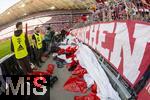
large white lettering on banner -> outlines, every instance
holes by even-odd
[[[150,39],[150,34],[146,34],[149,32],[144,32],[148,30],[138,30],[141,29],[144,27],[148,27],[147,28],[149,27],[145,25],[136,24],[135,29],[133,36],[135,38],[135,42],[133,47],[133,51],[131,52],[130,42],[129,37],[128,30],[126,30],[127,28],[126,23],[117,23],[117,27],[115,32],[116,34],[114,46],[113,52],[111,54],[110,62],[116,66],[116,67],[119,66],[121,59],[122,59],[120,55],[121,53],[121,49],[123,49],[123,75],[133,84],[139,75],[140,73],[139,69],[144,53],[145,49],[147,44]],[[122,31],[123,30],[125,31]]]
[[[125,22],[120,22],[102,23],[96,24],[86,27],[78,29],[73,30],[72,33],[72,34],[76,35],[79,39],[87,44],[100,53],[107,61],[111,63],[114,68],[128,81],[131,86],[134,86],[140,79],[150,63],[150,58],[149,60],[150,54],[150,25],[146,23],[146,24],[141,23],[132,21],[127,21]]]

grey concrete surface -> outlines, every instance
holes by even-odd
[[[64,90],[63,85],[64,87],[64,84],[70,76],[71,75],[70,72],[65,68],[67,67],[59,68],[55,67],[54,72],[54,76],[55,74],[58,78],[58,81],[54,84],[53,88],[50,88],[50,100],[74,100],[74,96],[83,95],[85,94],[71,92]],[[42,65],[43,67],[39,70],[44,71],[47,69],[47,65],[50,63],[56,64],[55,63],[52,59],[51,56],[50,58],[46,60],[46,62]]]

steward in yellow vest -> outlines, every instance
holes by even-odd
[[[36,45],[37,49],[41,49],[42,47],[42,38],[41,34],[37,33],[34,33],[35,38],[36,42]]]
[[[15,56],[16,59],[19,65],[21,66],[25,76],[26,74],[32,72],[29,61],[28,54],[29,44],[27,36],[24,32],[23,34],[22,27],[22,22],[18,22],[16,25],[17,30],[14,32],[14,34],[11,39],[11,51],[14,52]]]
[[[42,58],[43,48],[42,41],[42,37],[40,33],[40,28],[39,27],[35,27],[35,31],[33,35],[32,34],[32,39],[34,43],[36,48],[37,48],[37,52],[36,55],[38,58],[38,62],[44,63],[44,61],[42,61],[41,56]]]

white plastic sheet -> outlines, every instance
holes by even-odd
[[[83,79],[84,77],[85,82],[87,83],[87,87],[90,88],[94,83],[94,81],[92,77],[88,74],[84,74]]]
[[[88,73],[93,79],[96,83],[98,87],[97,93],[98,91],[97,96],[98,96],[102,99],[100,100],[121,100],[118,94],[113,88],[111,85],[111,83],[110,83],[108,78],[106,74],[97,60],[94,54],[89,47],[83,44],[79,46],[79,48],[76,53],[77,58],[79,61],[80,65],[85,67]]]
[[[71,63],[72,61],[72,59],[70,58],[65,60],[67,64],[68,63]]]
[[[64,60],[66,60],[66,55],[64,54],[56,56],[59,58],[60,58]]]

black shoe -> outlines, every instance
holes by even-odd
[[[54,76],[53,79],[54,82],[58,81],[58,77],[56,76]]]
[[[52,88],[56,81],[58,81],[58,77],[56,76],[50,76],[50,87]]]

